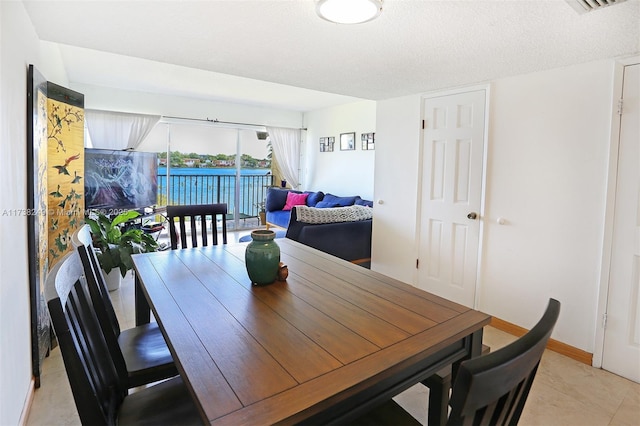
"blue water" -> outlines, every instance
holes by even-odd
[[[266,194],[266,190],[272,183],[269,169],[242,169],[239,181],[240,199],[235,201],[236,175],[236,168],[170,168],[171,184],[169,198],[167,204],[183,205],[190,204],[227,203],[229,213],[234,212],[235,206],[239,205],[239,213],[251,216],[257,216],[260,203],[264,201]],[[158,167],[158,194],[165,197],[167,184],[166,167]]]

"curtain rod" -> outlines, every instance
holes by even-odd
[[[202,119],[190,118],[170,116],[164,116],[163,114],[162,118],[171,119],[190,121],[196,121],[209,123],[216,124],[223,124],[243,126],[268,127],[279,127],[298,130],[302,130],[306,131],[308,128],[297,128],[277,126],[268,126],[263,124],[247,123],[226,121],[222,121],[217,119],[208,119],[210,118]]]

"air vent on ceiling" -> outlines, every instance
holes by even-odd
[[[572,6],[578,13],[583,13],[592,11],[600,9],[604,7],[617,4],[627,0],[566,0],[568,4]]]

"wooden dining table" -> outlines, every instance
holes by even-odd
[[[285,238],[276,240],[281,250],[281,259],[288,267],[288,279],[263,286],[251,285],[244,263],[246,244],[232,244],[133,255],[136,277],[136,321],[138,325],[149,322],[151,312],[161,328],[178,368],[205,422],[216,425],[321,424],[350,421],[445,367],[480,354],[483,328],[491,316],[444,299],[410,285],[340,259]]]

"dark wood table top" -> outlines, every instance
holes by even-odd
[[[339,416],[381,393],[398,392],[423,379],[443,366],[478,353],[483,326],[491,320],[488,315],[451,302],[406,284],[287,239],[278,239],[282,261],[289,266],[288,280],[261,287],[251,285],[244,264],[245,243],[135,255],[134,262],[138,281],[166,338],[180,372],[197,402],[204,418],[211,423],[228,425],[290,423]]]

